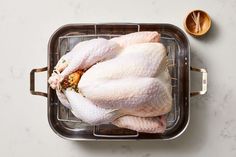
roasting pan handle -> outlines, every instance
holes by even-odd
[[[207,92],[207,73],[206,69],[200,68],[190,67],[191,71],[200,72],[202,73],[202,87],[201,91],[195,91],[190,93],[190,96],[203,95]]]
[[[44,68],[33,69],[31,70],[30,75],[30,91],[32,95],[37,95],[47,97],[48,94],[43,92],[37,91],[35,91],[35,73],[38,72],[43,72],[48,70],[48,67],[42,67]]]

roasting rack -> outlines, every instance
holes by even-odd
[[[177,97],[178,75],[178,63],[176,57],[177,53],[179,49],[176,39],[168,37],[169,36],[162,36],[161,41],[165,46],[167,50],[168,58],[168,69],[172,78],[172,91],[173,103],[173,107],[170,113],[168,113],[167,118],[167,130],[169,130],[178,122],[180,109],[179,108]],[[108,39],[122,35],[120,34],[97,34],[96,28],[96,24],[94,34],[83,34],[73,33],[67,34],[64,36],[59,37],[58,46],[58,53],[55,53],[56,61],[58,61],[62,55],[66,54],[68,52],[79,42],[95,38],[104,38]],[[74,116],[69,109],[68,109],[61,104],[58,99],[58,101],[53,104],[57,106],[56,116],[59,122],[72,124],[74,129],[76,125],[79,130],[82,126],[86,126],[87,124],[82,121]],[[113,135],[108,135],[99,133],[99,129],[103,126],[94,126],[93,131],[93,135],[99,137],[117,137]],[[120,138],[125,137],[135,137],[139,136],[139,132],[130,131],[132,132],[128,135],[119,135]],[[140,28],[138,24],[137,27],[137,31],[140,31]],[[110,125],[109,127],[115,127]]]

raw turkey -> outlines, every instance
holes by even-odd
[[[60,59],[55,67],[55,73],[50,77],[48,81],[50,85],[53,89],[59,88],[60,84],[66,76],[79,69],[81,70],[85,70],[92,66],[94,64],[100,61],[115,57],[119,51],[120,46],[116,43],[112,41],[101,38],[97,38],[99,39],[94,39],[78,43],[70,52],[61,57],[61,59]]]
[[[55,71],[49,79],[49,83],[52,88],[56,90],[58,97],[62,104],[69,108],[76,117],[91,125],[95,125],[111,123],[119,127],[135,130],[140,132],[153,133],[161,133],[165,131],[166,125],[165,115],[172,109],[171,82],[171,78],[168,71],[167,64],[167,55],[165,47],[160,42],[160,35],[156,32],[137,32],[118,37],[108,40],[100,38],[87,41],[81,42],[74,47],[72,51],[63,56],[55,67]],[[74,78],[78,78],[76,83],[73,82]]]
[[[158,32],[144,31],[142,32],[136,32],[125,35],[123,35],[119,37],[112,38],[111,41],[113,41],[120,45],[122,47],[124,47],[139,43],[155,42],[159,42],[160,40],[160,34]]]
[[[170,78],[165,64],[167,59],[166,56],[166,51],[163,45],[159,43],[143,43],[125,47],[115,58],[96,64],[86,71],[82,76],[78,86],[81,93],[87,98],[100,107],[107,108],[120,109],[129,114],[133,115],[146,117],[157,116],[167,113],[171,108],[171,97]]]
[[[162,133],[165,131],[166,125],[166,116],[152,117],[147,118],[134,116],[123,116],[113,121],[112,124],[113,124],[119,127],[126,128],[133,130],[135,130],[139,132],[154,133]]]

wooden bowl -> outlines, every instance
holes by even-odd
[[[205,35],[209,30],[211,26],[211,19],[209,15],[205,12],[201,10],[193,10],[195,11],[191,11],[186,17],[184,23],[184,27],[187,32],[192,35],[198,37]]]

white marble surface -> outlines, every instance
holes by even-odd
[[[191,0],[174,1],[160,0],[118,0],[114,1],[110,0],[102,0],[98,1],[86,0],[41,0],[37,1],[31,0],[0,0],[0,51],[1,55],[0,94],[0,119],[1,123],[0,134],[0,156],[8,157],[21,156],[29,157],[32,156],[55,156],[59,157],[92,156],[102,157],[111,156],[126,156],[145,157],[160,156],[171,157],[169,156],[182,157],[223,156],[232,157],[236,157],[236,100],[236,74],[235,70],[236,62],[236,15],[236,0],[201,0],[197,1]],[[211,30],[207,36],[201,39],[196,39],[190,36],[188,36],[191,43],[192,65],[207,68],[209,73],[209,89],[207,95],[191,98],[191,117],[190,124],[186,132],[176,140],[163,142],[144,142],[140,141],[132,142],[75,142],[67,141],[58,137],[50,128],[47,121],[46,104],[46,98],[30,95],[29,88],[29,73],[31,69],[45,66],[47,61],[47,43],[49,38],[53,31],[62,25],[69,23],[94,22],[159,22],[171,23],[183,28],[182,23],[187,11],[198,8],[208,11],[213,20],[213,25]],[[46,90],[46,74],[37,75],[37,89]],[[197,77],[193,77],[193,86],[197,87]]]

